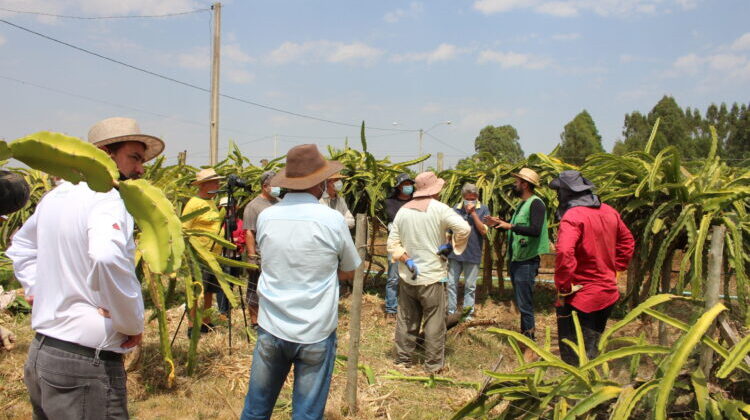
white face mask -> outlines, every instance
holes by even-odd
[[[334,190],[338,192],[339,192],[343,190],[343,182],[340,180],[338,180],[333,183]]]
[[[321,198],[326,198],[326,199],[330,198],[330,197],[327,191],[327,181],[323,181],[323,183],[318,186],[322,189],[322,193]]]

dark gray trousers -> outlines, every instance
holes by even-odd
[[[39,339],[35,338],[30,345],[28,357],[24,369],[24,380],[28,390],[33,409],[33,420],[100,419],[128,419],[126,383],[126,373],[122,362],[97,360],[44,345]]]

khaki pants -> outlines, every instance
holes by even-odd
[[[439,282],[423,286],[413,286],[402,280],[399,284],[396,335],[397,363],[411,363],[413,354],[417,346],[417,341],[421,326],[424,332],[425,368],[430,372],[436,372],[444,366],[444,358],[446,327],[445,321],[446,307],[446,297],[444,283]]]

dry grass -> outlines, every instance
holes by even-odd
[[[158,351],[157,321],[147,325],[139,367],[128,375],[129,412],[133,419],[213,419],[238,418],[243,406],[252,358],[252,345],[235,333],[232,354],[227,349],[227,328],[221,327],[215,332],[203,336],[199,347],[198,370],[194,376],[188,378],[185,371],[186,353],[188,344],[184,322],[173,347],[178,377],[173,389],[165,388],[164,371]],[[368,385],[364,375],[360,375],[358,419],[430,419],[447,418],[476,394],[473,389],[442,385],[427,389],[419,383],[378,379],[377,384]],[[482,382],[482,369],[492,369],[501,354],[505,357],[500,370],[507,371],[517,366],[512,350],[486,331],[486,326],[448,332],[446,358],[449,369],[443,376],[462,381]],[[0,419],[26,419],[32,417],[23,382],[23,365],[32,335],[28,317],[2,315],[1,322],[18,335],[18,345],[13,351],[0,353]],[[383,318],[383,299],[372,292],[364,295],[360,362],[371,366],[377,376],[386,375],[395,368],[393,362],[394,323]],[[498,299],[487,299],[477,306],[475,318],[507,329],[518,329],[519,318],[507,293]],[[327,419],[346,419],[344,393],[346,381],[345,366],[336,364],[326,411]],[[338,354],[348,354],[349,328],[349,298],[340,300],[340,314]],[[291,376],[284,387],[279,398],[274,418],[286,419],[291,416]],[[547,309],[538,311],[537,324],[542,340],[545,326],[555,331],[555,318],[550,305],[542,303]],[[182,314],[180,307],[168,312],[171,331],[175,330]],[[542,302],[550,302],[551,286],[537,285],[537,294]],[[234,312],[235,326],[242,323],[242,315],[239,309]],[[413,369],[410,375],[423,375],[421,369]]]

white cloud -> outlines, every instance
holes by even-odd
[[[574,17],[579,14],[577,6],[571,2],[559,1],[553,1],[551,2],[543,3],[535,7],[535,9],[538,13],[547,14],[559,17]]]
[[[94,16],[146,15],[155,15],[182,12],[204,7],[206,5],[194,0],[161,0],[157,1],[149,0],[68,0],[64,1],[50,0],[7,0],[3,2],[3,7],[14,10],[31,11],[39,11],[52,14],[60,14]],[[44,23],[57,23],[58,18],[47,16],[38,16],[37,21]],[[10,13],[0,12],[4,15],[13,15]]]
[[[505,12],[515,9],[530,7],[537,2],[534,0],[476,0],[473,4],[473,8],[485,14],[489,14]]]
[[[496,126],[509,123],[509,119],[514,118],[520,118],[527,114],[528,110],[525,108],[519,108],[511,110],[503,109],[489,109],[483,108],[479,109],[471,108],[465,108],[458,111],[461,116],[457,124],[458,127],[469,129],[477,132],[482,128],[490,124]]]
[[[255,75],[243,69],[234,68],[230,67],[224,71],[228,79],[232,82],[238,84],[245,84],[250,83],[255,80]]]
[[[255,62],[254,58],[244,52],[239,45],[240,44],[232,43],[221,46],[221,64],[222,72],[232,83],[244,84],[252,82],[255,78],[255,75],[244,68],[246,64]],[[211,61],[210,49],[206,47],[197,47],[189,51],[176,54],[174,60],[179,67],[191,70],[205,71],[209,69]]]
[[[451,44],[442,43],[432,51],[414,53],[396,54],[391,57],[391,61],[396,62],[410,62],[423,61],[430,63],[453,60],[466,51],[459,48]]]
[[[301,44],[289,41],[285,42],[266,57],[266,62],[270,64],[284,64],[292,62],[319,62],[365,64],[366,65],[372,64],[382,56],[383,51],[360,42],[356,42],[348,44],[340,42],[336,42],[325,40],[320,40],[316,41],[306,41]]]
[[[236,44],[229,44],[221,46],[221,51],[222,59],[225,59],[240,63],[250,63],[255,62],[253,58],[243,51],[239,45],[235,43]]]
[[[0,46],[4,45],[6,42],[6,38],[4,38],[1,34],[0,37]]]
[[[750,59],[742,55],[723,53],[703,56],[692,53],[687,55],[680,57],[673,62],[672,69],[665,72],[666,77],[675,77],[686,74],[689,75],[702,75],[722,78],[727,79],[741,78],[742,79],[750,77]]]
[[[731,49],[736,51],[743,50],[750,50],[750,32],[744,34],[732,43]]]
[[[583,12],[590,12],[602,16],[622,17],[632,15],[644,14],[667,13],[671,10],[669,6],[676,6],[684,10],[692,9],[696,6],[697,0],[554,0],[550,1],[540,0],[476,0],[473,4],[473,8],[484,14],[488,14],[508,12],[517,9],[530,9],[537,13],[561,17],[574,17],[579,15]]]
[[[404,18],[412,18],[416,17],[422,13],[424,9],[422,2],[411,2],[408,9],[403,9],[399,8],[393,11],[388,12],[384,15],[383,20],[389,23],[395,23],[399,21]]]
[[[535,56],[531,54],[516,53],[511,51],[507,52],[488,50],[481,51],[477,60],[478,64],[489,63],[499,63],[502,68],[508,68],[519,67],[531,70],[538,70],[546,68],[552,64],[551,60],[546,58]]]
[[[440,104],[432,102],[428,103],[422,107],[421,111],[426,114],[435,114],[443,111],[443,107]]]
[[[570,41],[577,40],[582,38],[582,35],[579,33],[564,33],[560,34],[555,34],[551,36],[551,39],[557,41]]]
[[[678,71],[689,73],[696,73],[702,66],[705,61],[705,59],[693,53],[680,57],[673,63],[673,67]]]

